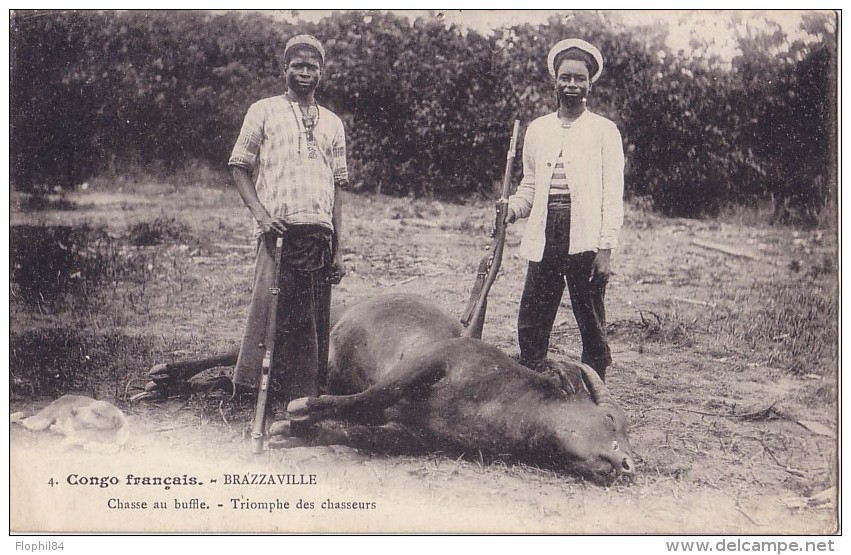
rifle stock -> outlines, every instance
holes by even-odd
[[[251,432],[252,442],[252,453],[257,454],[263,453],[265,435],[267,406],[277,332],[277,315],[279,303],[279,285],[283,238],[279,236],[276,241],[274,282],[270,288],[272,296],[267,323],[265,342],[266,349],[263,358],[254,418]]]
[[[511,178],[513,170],[513,164],[516,152],[520,121],[515,120],[504,173],[502,195],[496,202],[496,215],[492,234],[493,238],[488,254],[480,262],[475,283],[472,289],[468,304],[461,319],[461,323],[465,328],[463,335],[467,337],[481,338],[487,306],[487,295],[496,278],[500,268],[504,249],[506,234],[506,225],[505,220],[508,199],[511,189]]]

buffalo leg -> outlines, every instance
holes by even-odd
[[[219,366],[232,366],[236,364],[239,350],[234,351],[215,356],[178,362],[157,364],[150,369],[148,376],[151,381],[147,383],[143,392],[133,396],[129,399],[134,402],[146,399],[160,399],[171,394],[178,394],[187,393],[191,390],[188,380],[205,370]]]
[[[364,391],[349,395],[324,395],[317,397],[305,397],[291,401],[286,409],[291,419],[308,419],[343,418],[369,419],[381,414],[384,410],[406,397],[414,396],[420,390],[427,389],[444,377],[446,365],[442,359],[431,356],[421,356],[399,361],[394,368],[373,385]]]
[[[156,381],[186,381],[202,371],[219,366],[235,366],[238,355],[238,349],[234,351],[211,357],[171,363],[164,363],[156,365],[149,370],[148,377]]]

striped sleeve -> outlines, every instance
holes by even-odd
[[[332,158],[331,162],[334,182],[335,186],[345,189],[349,187],[349,178],[347,166],[347,157],[345,131],[342,122],[338,122],[338,128],[333,141],[332,150]]]
[[[228,162],[228,166],[237,166],[252,170],[255,168],[261,143],[263,138],[263,118],[260,106],[256,103],[250,106],[246,115],[239,135]]]

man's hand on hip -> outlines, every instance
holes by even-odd
[[[275,218],[267,214],[257,219],[257,222],[263,234],[274,233],[279,236],[282,236],[286,230],[286,226],[284,222],[281,218]]]

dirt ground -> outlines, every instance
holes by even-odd
[[[423,457],[369,454],[338,447],[304,447],[252,455],[244,434],[252,409],[224,398],[178,398],[155,404],[130,404],[121,398],[113,400],[127,412],[133,432],[129,445],[117,456],[59,450],[57,437],[9,426],[13,531],[235,532],[438,532],[728,534],[829,534],[838,530],[838,420],[836,359],[820,372],[793,373],[760,351],[738,348],[718,322],[759,297],[747,294],[770,282],[794,279],[795,256],[805,248],[820,256],[836,253],[836,242],[820,233],[702,221],[664,219],[630,207],[615,257],[607,299],[614,362],[606,382],[628,417],[638,474],[605,486],[527,466],[449,458],[439,453]],[[151,337],[173,361],[236,347],[247,309],[253,266],[250,218],[233,189],[191,187],[180,192],[166,187],[109,192],[92,188],[65,196],[77,209],[22,212],[12,203],[12,224],[101,225],[120,235],[132,224],[164,216],[187,224],[198,244],[165,244],[147,248],[153,262],[143,291],[112,295],[109,306],[83,315],[12,312],[13,332],[71,322],[84,327],[113,328],[126,335]],[[425,295],[449,313],[461,315],[478,262],[489,244],[490,204],[462,205],[346,194],[344,207],[348,275],[334,291],[335,301],[346,302],[393,290]],[[484,339],[514,354],[516,313],[526,265],[516,254],[523,223],[511,227],[501,273],[491,292]],[[566,298],[553,333],[553,354],[575,356],[580,352],[578,332]],[[226,475],[245,473],[315,475],[316,485],[269,486],[227,484]],[[124,484],[127,476],[196,476],[200,485],[132,487]],[[75,475],[116,476],[120,484],[107,487],[71,485]],[[114,499],[168,503],[167,510],[108,508]],[[290,508],[270,511],[232,506],[267,499],[292,502]],[[48,399],[11,398],[11,410],[31,410],[46,404]],[[322,509],[324,502],[367,502],[368,509]],[[211,509],[174,508],[174,499],[205,501]],[[316,503],[313,509],[294,508],[299,500]],[[131,369],[140,380],[148,367]],[[733,255],[712,246],[734,246]]]

